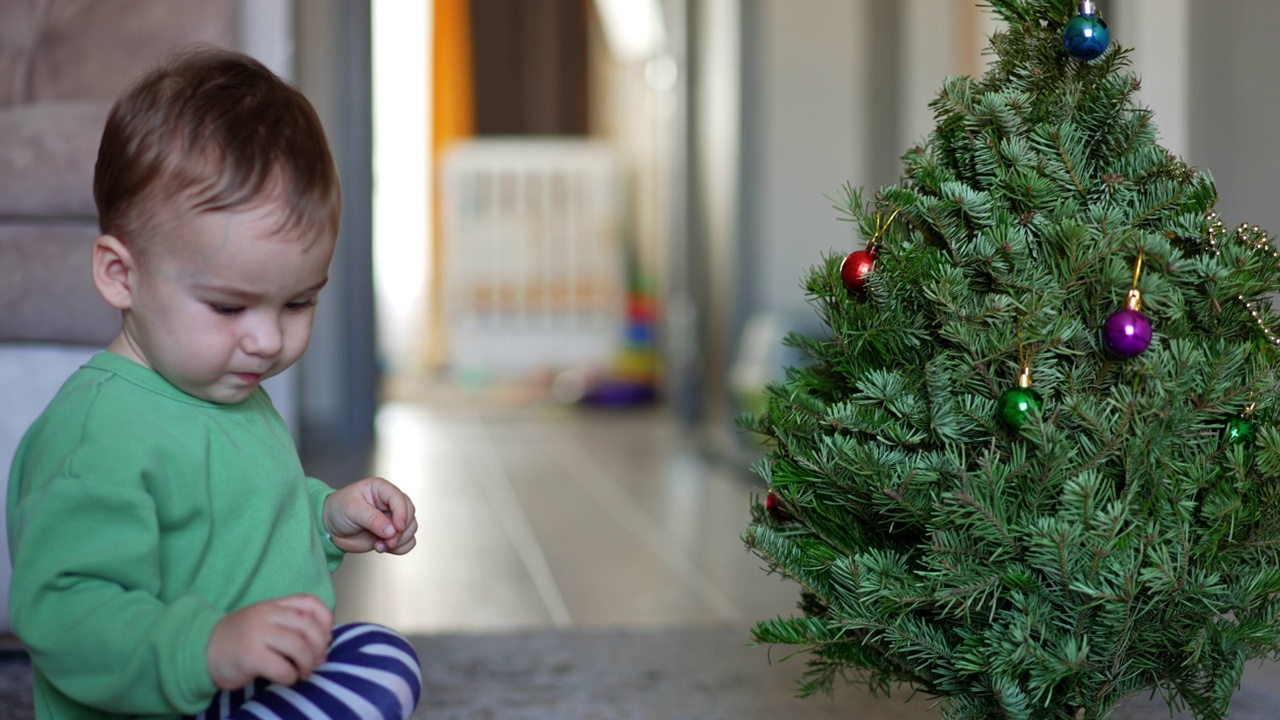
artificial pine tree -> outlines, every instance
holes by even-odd
[[[758,470],[770,487],[766,503],[757,503],[743,539],[770,567],[800,584],[803,616],[760,622],[753,633],[760,643],[795,645],[811,653],[802,692],[830,690],[836,678],[853,676],[882,691],[901,681],[940,699],[945,718],[1105,719],[1127,694],[1155,691],[1201,718],[1224,718],[1247,661],[1277,653],[1280,609],[1280,355],[1267,293],[1280,287],[1280,264],[1267,234],[1254,226],[1228,231],[1214,213],[1215,183],[1159,146],[1151,112],[1136,104],[1126,51],[1100,37],[1106,26],[1072,0],[986,0],[1007,26],[990,40],[994,61],[982,79],[948,78],[932,105],[937,123],[926,144],[903,155],[903,179],[869,196],[848,188],[841,207],[866,239],[870,258],[826,257],[804,284],[828,334],[787,338],[812,358],[769,387],[765,409],[739,421],[773,442]]]

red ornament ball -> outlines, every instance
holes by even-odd
[[[842,263],[840,271],[843,283],[849,291],[861,291],[865,286],[868,274],[872,269],[875,259],[873,250],[859,250],[849,254]]]
[[[769,514],[776,520],[780,522],[787,522],[791,520],[791,517],[782,506],[780,501],[771,489],[766,498],[766,508]]]

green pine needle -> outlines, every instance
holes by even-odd
[[[903,181],[869,192],[846,185],[833,203],[837,213],[880,249],[865,290],[850,293],[840,281],[838,255],[819,259],[802,287],[827,327],[821,336],[790,334],[784,342],[808,357],[767,389],[765,408],[738,421],[765,440],[769,454],[756,468],[787,512],[774,517],[756,500],[743,540],[766,566],[799,584],[799,616],[759,622],[754,640],[802,655],[808,664],[800,694],[830,693],[841,682],[858,682],[885,693],[901,684],[940,699],[945,718],[1107,718],[1127,695],[1152,692],[1202,718],[1224,718],[1246,662],[1280,655],[1280,354],[1268,334],[1280,327],[1265,298],[1280,284],[1280,269],[1269,249],[1221,230],[1209,244],[1216,185],[1158,145],[1153,114],[1135,103],[1127,50],[1114,46],[1090,63],[1070,59],[1062,48],[1061,29],[1078,12],[1076,0],[989,0],[1007,26],[992,38],[993,63],[983,78],[948,78],[931,104],[936,124],[926,143],[903,154]],[[1098,328],[1126,301],[1139,248],[1144,258],[1138,288],[1155,333],[1149,349],[1128,361],[1108,355]],[[996,418],[996,400],[1014,384],[1024,361],[1044,402],[1016,432]],[[1248,413],[1256,434],[1248,445],[1224,438],[1226,422]]]

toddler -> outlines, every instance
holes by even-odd
[[[104,299],[122,313],[122,329],[112,342],[72,376],[26,434],[15,456],[8,487],[12,628],[32,654],[37,717],[44,720],[107,718],[406,718],[417,704],[421,682],[418,660],[401,636],[373,624],[333,627],[331,574],[346,552],[408,553],[415,545],[415,506],[403,492],[382,478],[367,478],[336,491],[304,475],[291,437],[260,383],[296,363],[308,345],[317,299],[327,279],[339,224],[340,192],[335,166],[316,112],[302,95],[253,59],[229,51],[198,49],[184,52],[143,77],[115,103],[106,124],[95,169],[94,190],[102,233],[92,250],[92,279]]]

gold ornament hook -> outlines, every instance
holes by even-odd
[[[876,225],[873,236],[867,244],[868,251],[872,251],[877,242],[897,215],[902,209],[897,207],[886,222],[881,223],[881,213],[877,210],[876,221]]]
[[[1032,387],[1032,378],[1030,369],[1028,365],[1024,364],[1021,368],[1017,383],[1018,387],[1026,389]]]
[[[1017,383],[1018,387],[1025,388],[1030,388],[1032,385],[1032,380],[1029,359],[1026,348],[1023,343],[1020,323],[1015,323],[1015,328],[1018,341],[1018,355],[1020,370]]]
[[[897,207],[887,220],[882,225],[880,222],[880,213],[877,213],[877,225],[875,233],[875,238],[879,238],[884,232],[896,217],[896,216],[902,209]]]
[[[1143,262],[1144,252],[1143,248],[1139,246],[1137,257],[1135,264],[1131,287],[1126,300],[1125,307],[1130,310],[1136,311],[1140,311],[1142,306],[1141,293],[1138,289],[1138,284]]]

